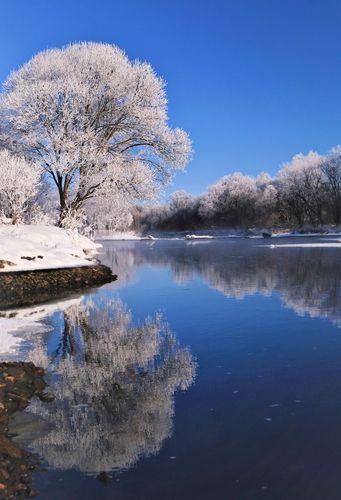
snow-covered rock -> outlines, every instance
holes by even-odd
[[[190,240],[205,239],[214,239],[214,237],[213,236],[205,235],[187,234],[185,237],[186,240]]]
[[[0,272],[21,271],[40,269],[52,269],[69,267],[88,266],[95,262],[91,257],[95,255],[98,249],[101,245],[97,244],[73,231],[59,228],[53,226],[31,225],[0,225],[0,264],[2,260],[3,267],[0,265]]]

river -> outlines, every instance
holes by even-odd
[[[47,404],[34,399],[26,411],[34,423],[32,430],[15,439],[40,457],[45,467],[33,473],[33,483],[38,499],[73,499],[114,498],[118,500],[211,499],[339,499],[341,494],[341,249],[332,247],[309,247],[310,238],[287,238],[275,242],[259,239],[230,238],[225,240],[104,242],[99,258],[119,276],[118,281],[58,303],[17,311],[17,317],[30,322],[28,327],[14,334],[15,341],[2,359],[31,360],[47,369],[47,379],[57,399]],[[327,239],[315,237],[313,242],[323,242]],[[281,247],[282,243],[300,245]]]

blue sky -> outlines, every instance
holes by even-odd
[[[340,131],[341,101],[341,0],[172,0],[126,0],[119,2],[115,0],[2,0],[0,4],[0,80],[40,50],[82,40],[107,42],[117,44],[126,51],[129,57],[147,60],[168,83],[169,113],[171,124],[189,131],[194,144],[195,154],[185,174],[178,174],[170,190],[184,189],[197,195],[223,175],[236,171],[257,175],[262,169],[274,174],[281,163],[289,159],[297,152],[307,152],[311,149],[324,153],[331,147],[341,142]]]

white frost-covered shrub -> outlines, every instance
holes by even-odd
[[[25,215],[36,196],[41,182],[42,171],[40,167],[32,162],[27,161],[24,157],[14,154],[7,150],[0,150],[0,210],[4,217],[11,218],[12,224],[18,224],[24,219]]]

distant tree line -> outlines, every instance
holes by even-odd
[[[151,206],[137,207],[134,216],[135,226],[147,229],[174,230],[183,230],[193,228],[223,227],[242,228],[255,226],[268,227],[278,226],[299,227],[306,226],[317,227],[328,224],[339,226],[341,222],[341,146],[333,148],[327,156],[321,156],[315,152],[310,152],[306,155],[298,154],[282,166],[275,177],[263,172],[256,177],[235,173],[223,177],[200,196],[194,196],[184,191],[178,191],[172,194],[168,203]]]

